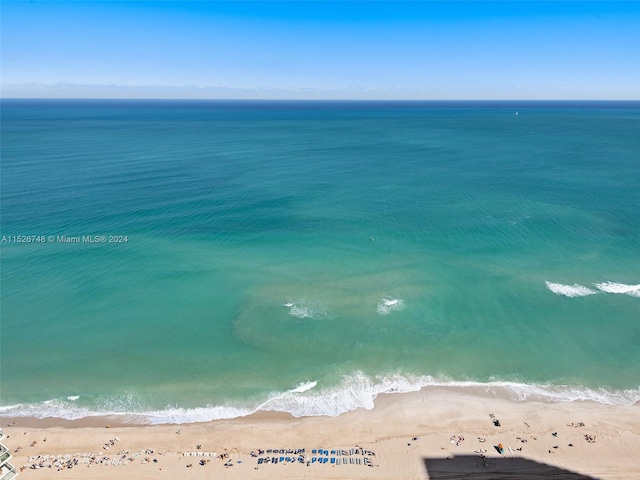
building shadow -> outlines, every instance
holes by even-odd
[[[448,458],[423,458],[429,480],[451,480],[455,479],[486,480],[546,480],[551,479],[574,480],[596,480],[595,478],[550,465],[519,457],[510,458],[502,457],[496,458],[492,457],[484,459],[475,455],[461,455]]]

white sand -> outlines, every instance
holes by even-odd
[[[11,427],[12,418],[2,418],[6,446],[13,452],[21,446],[11,462],[18,468],[35,463],[28,458],[40,455],[69,455],[68,460],[78,459],[79,464],[70,469],[44,468],[23,470],[20,479],[105,479],[306,478],[337,479],[368,478],[402,479],[485,478],[573,478],[640,479],[640,406],[609,406],[588,402],[556,403],[517,402],[441,388],[432,388],[409,394],[384,395],[378,398],[374,410],[359,410],[336,417],[310,417],[297,419],[283,414],[257,414],[244,418],[189,425],[135,426],[118,425],[113,419],[100,418],[71,422],[19,418]],[[376,466],[348,465],[285,463],[259,465],[251,453],[260,448],[266,450],[259,458],[274,457],[267,449],[305,449],[310,461],[316,448],[349,450],[357,445],[374,452],[375,456],[358,453],[346,457],[370,462]],[[184,452],[229,453],[229,460],[205,456],[183,456]],[[90,453],[99,458],[108,457],[108,466],[99,465],[82,454]],[[124,455],[127,465],[112,465]],[[493,446],[503,444],[504,454],[499,454]],[[501,423],[495,427],[491,414]],[[106,451],[101,447],[114,440]],[[345,458],[331,453],[328,458]],[[225,468],[225,460],[234,465]],[[486,460],[480,453],[486,450]],[[275,454],[286,457],[294,454]]]

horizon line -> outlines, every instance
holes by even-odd
[[[365,98],[310,98],[210,98],[206,97],[198,98],[163,97],[147,97],[143,98],[137,97],[4,97],[0,96],[0,101],[9,100],[93,100],[136,101],[201,101],[250,102],[254,101],[275,102],[392,102],[401,102],[528,102],[532,103],[541,102],[613,102],[640,103],[640,99],[619,99],[615,98],[603,99],[595,99],[585,98],[581,99],[561,98],[534,99],[520,98],[502,99],[504,98],[477,98],[473,99],[461,98],[455,98],[441,99],[435,98],[427,99],[423,98],[407,99],[381,98],[373,98],[369,99]]]

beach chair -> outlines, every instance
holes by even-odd
[[[331,459],[331,464],[335,464],[336,463],[336,459],[337,458],[333,457]]]
[[[317,460],[317,458],[316,457],[312,457],[311,462],[311,463],[315,463]]]

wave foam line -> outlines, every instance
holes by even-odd
[[[604,282],[602,283],[593,284],[595,287],[604,292],[611,293],[620,294],[624,294],[640,298],[640,284],[636,285],[628,285],[620,283],[610,282]]]
[[[466,390],[490,396],[505,396],[513,401],[562,402],[589,401],[607,405],[633,405],[640,402],[640,389],[612,390],[604,388],[594,389],[576,386],[534,384],[500,381],[489,382],[459,381],[429,376],[409,376],[396,374],[373,377],[358,372],[353,375],[343,377],[341,383],[333,387],[317,390],[315,382],[307,382],[287,391],[272,393],[264,402],[251,406],[207,406],[199,408],[184,408],[168,407],[162,410],[119,411],[99,408],[94,410],[63,400],[55,400],[27,405],[16,405],[0,407],[0,415],[7,417],[59,418],[69,420],[88,417],[109,416],[128,417],[127,421],[149,424],[181,424],[203,422],[247,416],[259,411],[274,411],[288,413],[295,417],[314,416],[336,416],[358,408],[373,409],[375,400],[379,394],[415,392],[427,387],[444,387]]]
[[[597,293],[597,291],[588,288],[577,284],[571,285],[565,285],[557,283],[546,281],[546,285],[549,290],[556,294],[572,298],[577,297],[592,295]]]
[[[216,406],[208,406],[196,408],[188,408],[170,407],[160,410],[121,411],[97,408],[93,409],[76,405],[59,399],[55,399],[33,404],[19,404],[0,407],[0,416],[7,417],[25,417],[41,419],[50,418],[56,418],[66,420],[74,420],[97,417],[117,417],[131,423],[152,424],[180,424],[206,422],[216,420],[236,418],[250,415],[258,410],[251,408]]]

